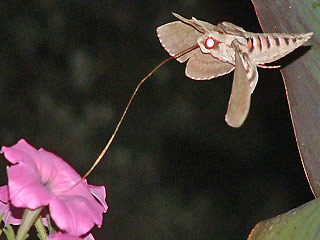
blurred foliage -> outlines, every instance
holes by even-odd
[[[294,0],[286,1],[271,1],[253,0],[255,8],[262,26],[265,31],[274,31],[275,27],[279,32],[314,32],[313,37],[308,41],[309,47],[302,48],[294,54],[291,55],[291,64],[284,67],[281,71],[283,75],[291,114],[302,161],[311,187],[316,197],[320,195],[320,163],[319,159],[320,153],[320,127],[319,123],[320,115],[320,70],[319,66],[320,58],[320,9],[314,9],[312,0],[302,2]]]
[[[312,8],[315,9],[318,7],[320,7],[320,2],[313,2],[312,4]]]
[[[249,240],[274,240],[279,239],[283,240],[287,239],[292,240],[316,240],[320,238],[320,216],[319,207],[320,199],[318,198],[286,213],[277,216],[271,219],[266,220],[259,223],[253,230],[248,239]]]
[[[284,2],[278,1],[269,1],[253,0],[254,5],[261,24],[263,28],[267,33],[276,29],[281,32],[314,32],[314,36],[310,39],[309,43],[313,47],[305,48],[306,51],[300,53],[293,63],[281,69],[286,89],[287,96],[290,107],[290,111],[294,125],[297,141],[300,151],[302,162],[311,187],[315,196],[319,196],[320,192],[319,184],[320,180],[320,176],[319,172],[320,168],[319,160],[320,150],[319,124],[320,112],[319,57],[320,53],[319,38],[320,11],[315,10],[315,4],[310,1],[301,2],[292,0]],[[320,219],[320,213],[318,209],[320,199],[316,199],[298,208],[292,210],[284,214],[260,223],[255,227],[249,237],[249,239],[300,239],[319,239]]]
[[[159,70],[140,90],[114,142],[102,163],[89,177],[89,183],[106,185],[108,192],[107,200],[109,205],[102,228],[92,232],[97,239],[245,239],[252,228],[259,221],[289,210],[312,199],[299,159],[280,73],[276,70],[259,70],[259,82],[253,95],[250,115],[241,129],[229,128],[224,120],[231,88],[232,74],[211,81],[199,82],[188,79],[184,74],[184,65],[171,61]],[[67,1],[1,1],[0,6],[0,52],[0,101],[1,105],[0,124],[0,145],[11,145],[21,138],[27,139],[32,145],[44,148],[61,156],[83,174],[87,171],[108,140],[131,94],[139,80],[168,55],[162,48],[156,36],[155,28],[174,19],[170,12],[176,12],[188,18],[192,16],[216,24],[222,21],[229,21],[256,33],[261,31],[250,1],[198,1],[194,0],[164,1]],[[1,167],[2,184],[5,184],[5,163],[3,159]]]

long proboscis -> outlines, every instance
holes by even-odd
[[[139,89],[144,82],[155,72],[161,67],[169,61],[174,58],[178,58],[187,53],[197,48],[198,46],[199,45],[195,45],[181,52],[174,56],[172,56],[166,59],[159,64],[148,74],[139,82],[133,93],[130,98],[122,115],[113,133],[105,147],[93,164],[90,169],[86,172],[82,178],[83,179],[87,178],[96,167],[102,159],[106,153],[114,139],[121,125],[130,106]]]

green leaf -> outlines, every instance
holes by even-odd
[[[313,10],[314,9],[318,7],[320,7],[320,2],[313,2],[312,5]]]
[[[5,234],[8,240],[15,240],[15,234],[13,229],[11,225],[7,225],[6,228],[3,229],[3,231]]]
[[[265,32],[301,33],[311,32],[315,33],[305,45],[312,46],[304,49],[301,47],[292,54],[286,57],[286,59],[291,56],[291,62],[281,70],[285,85],[291,115],[302,162],[311,188],[316,197],[320,196],[320,164],[319,160],[320,152],[320,69],[319,65],[320,61],[320,7],[315,7],[314,0],[307,0],[303,1],[295,0],[289,0],[285,1],[279,0],[252,0],[259,20],[262,27]]]
[[[41,216],[39,215],[34,225],[38,232],[38,234],[37,235],[40,240],[45,240],[47,237],[47,233],[43,223],[42,220]]]
[[[39,215],[43,207],[40,207],[40,208],[33,210],[29,209],[25,209],[24,212],[22,222],[20,226],[19,227],[16,240],[21,240],[25,239],[28,232],[31,226],[32,226]]]
[[[47,222],[49,231],[49,234],[52,234],[56,232],[55,228],[52,226],[51,219],[49,214],[47,214],[46,217]]]
[[[279,240],[283,240],[287,239],[294,240],[315,240],[320,239],[320,199],[315,199],[305,204],[286,213],[265,221],[258,223],[252,231],[247,240]]]
[[[0,223],[1,223],[5,214],[4,211],[0,216]]]

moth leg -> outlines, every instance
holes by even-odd
[[[268,69],[272,69],[281,68],[281,65],[269,66],[261,64],[256,65],[261,68]]]

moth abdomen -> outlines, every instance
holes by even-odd
[[[272,62],[286,55],[294,50],[300,46],[309,39],[312,35],[312,33],[300,34],[295,34],[273,33],[249,33],[247,39],[247,49],[251,59],[257,64],[262,64]]]
[[[249,51],[249,52],[258,51],[265,51],[271,48],[286,47],[291,47],[291,46],[295,47],[295,44],[299,45],[299,46],[308,39],[309,39],[309,36],[292,35],[276,34],[255,34],[247,38],[247,47]]]
[[[282,38],[277,36],[261,34],[256,34],[248,38],[247,39],[247,45],[249,52],[258,51],[266,51],[270,49],[270,48],[274,48],[282,46],[285,44],[285,45],[289,45],[290,41],[289,38]]]
[[[250,52],[257,51],[262,52],[260,51],[264,51],[270,48],[271,46],[270,38],[269,37],[264,35],[259,35],[257,34],[248,38],[247,39],[247,47],[249,51]]]
[[[277,47],[279,47],[281,44],[281,38],[277,37],[278,36],[273,36],[273,38]]]

